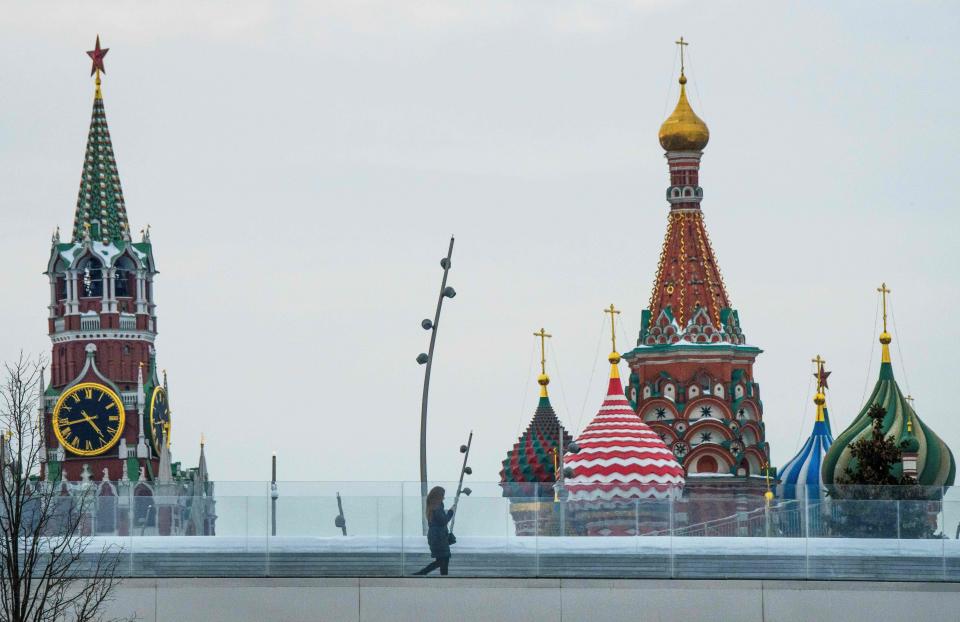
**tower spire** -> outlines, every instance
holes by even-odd
[[[550,380],[545,370],[545,339],[553,336],[547,333],[543,327],[537,332],[533,333],[535,337],[540,337],[541,347],[541,373],[538,379],[538,383],[541,387],[540,398],[548,397],[547,386]]]
[[[87,234],[92,241],[105,243],[130,241],[129,228],[123,195],[118,174],[101,92],[101,74],[105,73],[104,58],[110,48],[101,48],[98,35],[95,48],[86,54],[92,59],[91,75],[95,77],[95,96],[73,228],[73,241],[81,241]]]
[[[679,78],[680,92],[677,104],[673,112],[661,126],[659,134],[659,140],[663,148],[668,152],[701,152],[709,141],[709,131],[705,122],[696,115],[689,103],[685,90],[687,79],[685,75],[685,47],[689,45],[682,37],[675,43],[680,47],[681,59],[681,70]]]
[[[101,73],[105,73],[104,63],[104,59],[110,48],[101,49],[99,35],[96,36],[95,50],[87,51],[87,55],[92,59],[91,75],[95,75],[95,99],[102,99],[101,86]]]
[[[892,338],[887,329],[887,294],[891,293],[884,281],[877,290],[881,294],[882,304],[883,331],[878,339],[882,345],[882,350],[881,363],[891,363],[889,348]]]
[[[690,44],[684,40],[682,35],[679,40],[675,42],[680,48],[681,70],[681,84],[685,84],[685,69],[684,48]]]
[[[618,363],[620,362],[621,358],[616,346],[615,321],[615,316],[622,312],[616,309],[612,302],[608,308],[604,309],[604,313],[610,314],[611,337],[612,349],[607,359],[611,363],[610,379],[619,379]]]
[[[825,390],[828,386],[827,379],[831,372],[825,370],[825,361],[819,354],[810,361],[816,365],[816,372],[813,374],[817,381],[817,390],[814,398],[814,402],[817,406],[816,417],[816,422],[822,422],[827,421],[826,408],[826,401]]]

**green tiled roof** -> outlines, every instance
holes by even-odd
[[[102,98],[95,97],[73,227],[73,240],[78,241],[84,240],[84,230],[89,224],[91,240],[98,240],[105,243],[118,242],[129,239],[129,225]]]

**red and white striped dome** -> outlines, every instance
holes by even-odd
[[[662,440],[633,410],[624,396],[617,365],[620,357],[611,355],[611,375],[607,395],[598,413],[576,441],[580,448],[579,454],[566,454],[564,464],[573,470],[573,476],[566,479],[565,487],[569,492],[569,500],[576,501],[652,498],[660,499],[679,496],[684,483],[684,471]]]

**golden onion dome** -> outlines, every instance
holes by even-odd
[[[662,124],[659,131],[659,142],[666,151],[702,151],[709,141],[709,130],[704,121],[698,117],[692,109],[688,101],[685,90],[686,78],[682,72],[679,80],[680,86],[680,96],[674,111]]]

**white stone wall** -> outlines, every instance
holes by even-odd
[[[513,621],[561,621],[618,622],[638,620],[701,622],[809,621],[878,622],[888,620],[955,620],[960,607],[960,583],[912,583],[708,580],[484,579],[439,578],[435,577],[400,579],[265,579],[126,579],[111,606],[110,615],[136,615],[144,622],[296,622]]]

